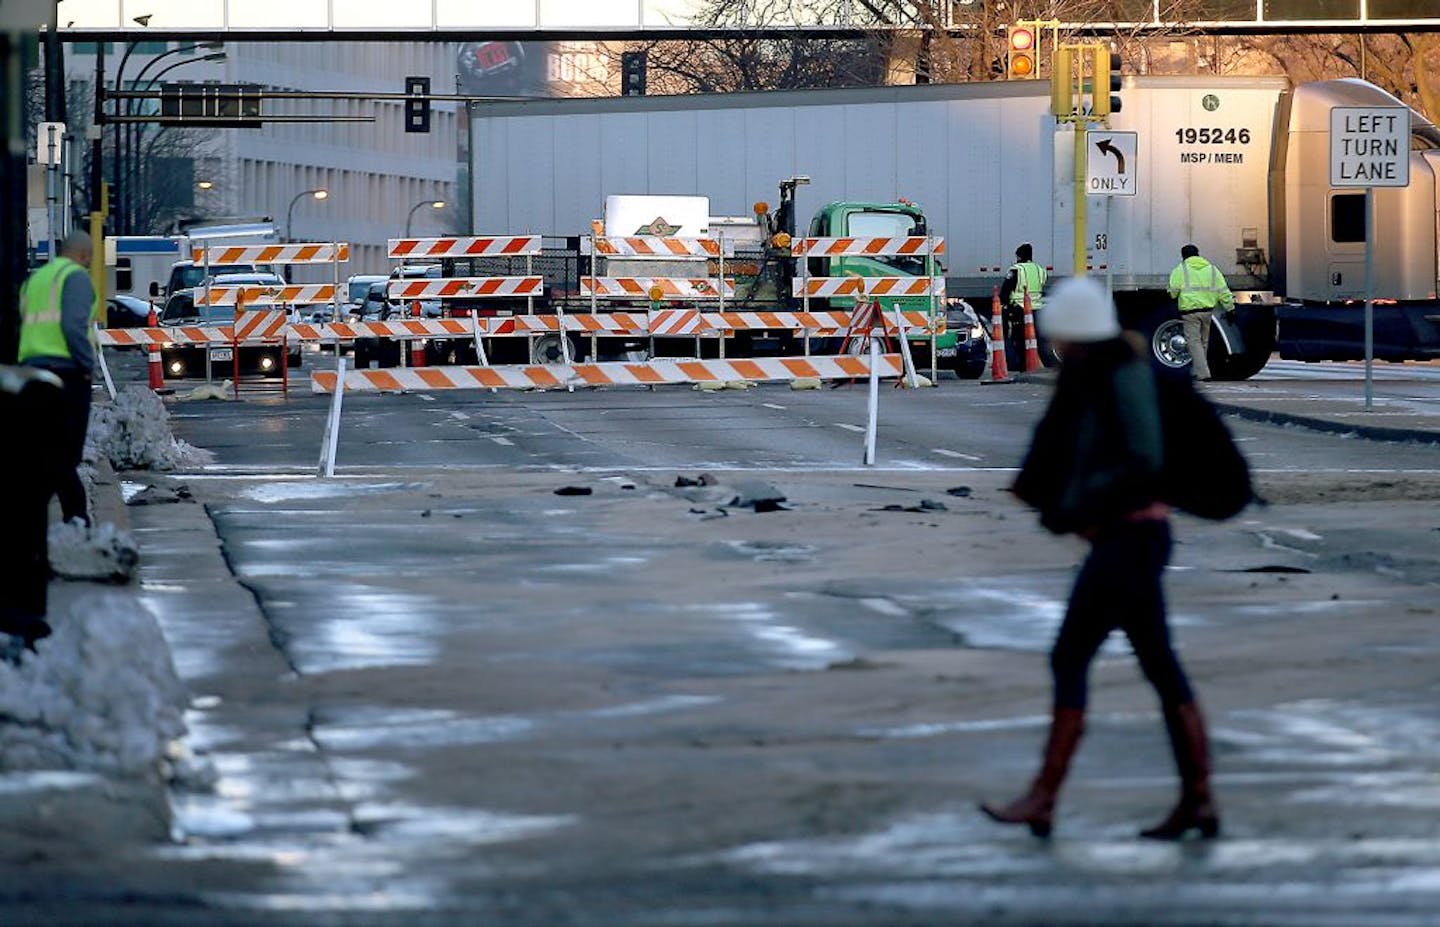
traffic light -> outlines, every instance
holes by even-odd
[[[1122,101],[1118,94],[1122,83],[1120,70],[1121,64],[1119,56],[1112,53],[1108,46],[1101,44],[1094,48],[1092,79],[1094,84],[1092,110],[1095,115],[1101,117],[1120,112],[1122,107]]]
[[[410,133],[430,133],[431,117],[429,96],[432,82],[428,76],[408,76],[405,80],[405,91],[407,95],[404,105],[405,132]]]
[[[1006,79],[1037,79],[1039,75],[1038,71],[1036,30],[1031,25],[1009,25],[1007,29]]]
[[[1050,79],[1051,97],[1051,115],[1065,119],[1073,116],[1076,106],[1074,76],[1075,50],[1068,46],[1062,46],[1056,50],[1052,58]]]
[[[641,96],[646,94],[647,64],[647,57],[644,51],[622,53],[621,61],[622,69],[622,79],[621,96]]]

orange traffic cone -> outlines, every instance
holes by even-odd
[[[422,368],[428,366],[426,355],[426,342],[418,340],[414,340],[410,342],[411,358],[411,366],[414,368]]]
[[[148,351],[148,386],[153,390],[161,390],[164,385],[162,359],[158,344],[154,340],[150,340]],[[152,307],[149,313],[146,328],[153,329],[159,326],[156,313]]]
[[[1038,340],[1029,290],[1026,288],[1024,292],[1024,313],[1023,317],[1025,344],[1024,372],[1029,373],[1041,370],[1043,366],[1038,350]]]
[[[1001,305],[998,294],[998,287],[995,287],[992,294],[991,378],[982,382],[986,384],[999,384],[1015,382],[1009,375],[1005,351],[1004,325]]]

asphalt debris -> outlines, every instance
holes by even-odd
[[[554,494],[558,496],[588,496],[593,494],[593,490],[591,487],[573,486],[564,486],[554,490]]]

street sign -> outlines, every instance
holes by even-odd
[[[1332,187],[1403,187],[1409,185],[1410,133],[1410,112],[1406,107],[1335,107],[1331,111],[1330,183]]]
[[[1086,191],[1091,195],[1104,196],[1136,196],[1136,178],[1138,163],[1138,137],[1137,132],[1089,131],[1087,141]]]

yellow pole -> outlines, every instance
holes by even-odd
[[[1088,122],[1082,117],[1075,120],[1074,127],[1075,142],[1074,147],[1074,247],[1073,251],[1074,275],[1078,277],[1086,275],[1087,253],[1087,198],[1086,194]]]
[[[101,183],[100,211],[89,213],[89,230],[92,246],[92,256],[89,270],[92,284],[99,306],[99,320],[102,327],[109,327],[107,296],[105,287],[106,277],[104,223],[108,209],[109,184]]]

